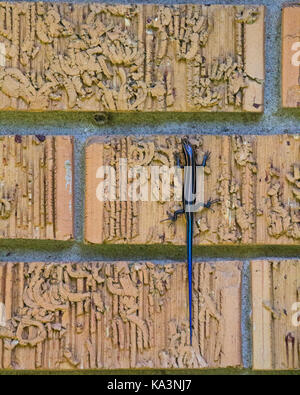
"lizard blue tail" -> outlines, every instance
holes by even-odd
[[[193,213],[189,213],[187,216],[187,233],[188,237],[187,244],[187,256],[188,268],[189,290],[189,314],[190,336],[190,345],[192,345],[192,256],[193,234]]]

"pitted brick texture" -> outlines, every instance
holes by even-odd
[[[5,136],[0,137],[0,238],[33,239],[66,240],[73,238],[73,138],[65,136],[54,137],[41,135],[33,136]]]
[[[192,368],[241,366],[241,262],[228,262],[194,262],[193,308],[193,345],[190,346],[188,315],[188,289],[187,266],[182,263],[162,265],[146,262],[130,262],[34,263],[0,263],[0,368],[28,369],[147,368]]]
[[[76,4],[41,2],[0,2],[0,68],[0,109],[38,110],[121,111],[234,111],[263,112],[264,51],[264,7],[204,5],[111,5],[103,3]]]
[[[275,369],[279,370],[294,369],[300,369],[299,358],[299,346],[300,342],[299,319],[300,304],[299,299],[300,271],[300,261],[296,259],[278,259],[253,261],[251,264],[252,274],[253,336],[253,369]]]
[[[210,151],[211,155],[207,166],[199,172],[197,183],[199,190],[197,194],[199,203],[203,205],[209,198],[219,199],[219,203],[212,206],[214,211],[201,208],[195,215],[194,244],[199,245],[225,244],[230,245],[298,245],[300,238],[300,208],[299,204],[300,156],[300,141],[296,135],[264,136],[196,136],[188,136],[196,150],[197,160],[200,164],[205,152]],[[171,213],[181,207],[181,193],[178,201],[174,201],[175,181],[171,173],[170,178],[161,176],[158,185],[154,184],[150,166],[164,166],[168,168],[176,166],[175,154],[182,155],[181,136],[130,136],[126,137],[96,137],[89,140],[86,147],[86,209],[85,238],[87,242],[94,243],[167,244],[182,245],[186,244],[186,226],[184,216],[180,217],[176,223],[162,222]],[[131,198],[133,189],[139,191],[137,185],[138,176],[123,178],[122,160],[126,160],[128,173],[136,166],[141,166],[145,169],[144,180],[141,185],[147,184],[146,197],[147,201],[142,201],[142,194],[137,202]],[[98,192],[104,190],[104,186],[116,185],[114,200],[107,194],[102,195]],[[164,185],[170,189],[169,201],[162,197]],[[112,174],[104,174],[102,166],[110,166]],[[128,201],[122,201],[121,190],[125,191]],[[126,189],[119,187],[127,182]]]

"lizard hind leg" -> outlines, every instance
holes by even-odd
[[[179,153],[175,153],[174,157],[175,157],[176,166],[180,168],[180,169],[184,169],[184,166],[181,164],[180,159],[180,155]]]
[[[172,221],[170,222],[176,222],[176,219],[177,221],[179,215],[181,215],[185,213],[184,209],[181,209],[177,210],[173,213],[172,213],[168,211],[167,210],[168,218],[165,219],[160,222]]]

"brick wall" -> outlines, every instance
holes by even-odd
[[[26,190],[29,184],[40,203],[36,208],[23,198],[20,210],[3,204],[2,221],[12,211],[17,222],[12,221],[1,230],[0,253],[0,292],[1,322],[9,322],[9,327],[0,326],[0,368],[44,369],[199,368],[214,368],[299,369],[299,334],[297,328],[299,273],[299,237],[293,229],[290,210],[286,215],[281,211],[264,212],[269,200],[281,202],[296,199],[298,177],[293,164],[299,164],[299,143],[297,139],[299,116],[297,109],[282,109],[280,95],[281,7],[284,1],[261,0],[260,5],[266,6],[265,29],[265,104],[263,113],[221,113],[138,112],[134,113],[48,112],[2,111],[0,115],[0,136],[13,136],[1,151],[8,156],[7,145],[16,153],[31,148],[45,161],[48,177],[43,173],[38,177],[46,177],[45,189],[41,192],[39,179],[24,179],[19,164],[6,166],[16,170],[21,184]],[[188,308],[183,221],[177,224],[176,237],[173,229],[158,223],[164,212],[159,206],[139,207],[139,216],[134,215],[140,230],[140,240],[116,245],[106,237],[110,230],[99,225],[104,217],[93,201],[94,189],[86,203],[89,165],[86,153],[92,142],[99,140],[141,135],[148,142],[155,134],[164,144],[164,137],[187,134],[201,136],[201,154],[204,150],[227,152],[228,161],[235,161],[233,150],[235,136],[242,136],[241,141],[250,144],[258,172],[253,173],[250,160],[245,167],[253,187],[252,196],[249,203],[249,182],[243,183],[243,166],[232,167],[231,177],[246,188],[241,201],[249,206],[253,221],[247,217],[245,230],[227,235],[220,233],[221,207],[217,204],[216,213],[204,213],[213,234],[199,233],[194,252],[194,346],[189,348]],[[219,160],[212,155],[204,194],[207,198],[219,192]],[[274,153],[273,180],[265,180],[262,173],[269,167],[264,161],[270,150]],[[73,165],[73,199],[70,195],[70,181],[65,164],[67,160]],[[70,140],[50,136],[73,136],[74,156],[70,150]],[[2,191],[3,196],[12,203],[14,190]],[[247,5],[254,2],[231,0],[232,5]],[[71,201],[74,214],[74,233],[69,209]],[[150,227],[155,230],[152,243],[148,236]],[[147,219],[145,231],[141,231],[144,215]],[[158,242],[162,233],[166,236],[165,243]],[[279,178],[281,190],[276,192],[276,182]],[[90,227],[89,237],[84,230],[88,223]],[[228,2],[215,0],[213,4],[224,4]],[[150,217],[160,211],[150,224]],[[67,141],[67,149],[59,144]],[[91,205],[87,219],[85,211]],[[13,177],[8,169],[5,176]]]

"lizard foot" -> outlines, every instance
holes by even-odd
[[[206,151],[204,155],[203,160],[201,166],[205,167],[207,165],[207,161],[210,159],[211,153],[212,152]]]
[[[212,210],[214,212],[215,212],[212,207],[212,205],[220,202],[220,199],[216,199],[212,200],[211,198],[204,204],[204,208]]]

